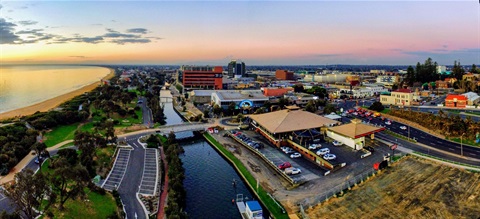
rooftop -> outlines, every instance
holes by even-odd
[[[334,124],[338,124],[339,122],[334,120],[323,117],[310,112],[299,110],[289,111],[291,110],[282,110],[273,112],[256,115],[252,115],[249,117],[262,126],[267,130],[272,133],[279,133],[290,132],[299,130],[303,130],[315,128],[319,128],[323,126],[328,126]]]
[[[268,100],[268,97],[265,96],[261,90],[216,90],[218,91],[214,92],[219,98],[221,100],[236,100],[255,99]]]
[[[329,128],[329,130],[351,138],[358,138],[372,134],[376,132],[382,131],[386,129],[383,127],[376,127],[374,126],[361,123],[361,121],[357,119],[353,119],[351,123],[343,125],[332,127]]]
[[[247,201],[246,204],[251,211],[255,211],[262,210],[262,209],[259,203],[257,202],[259,201]]]
[[[398,89],[393,92],[409,93],[411,93],[413,92],[409,89]]]

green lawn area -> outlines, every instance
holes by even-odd
[[[44,138],[47,139],[43,142],[45,143],[47,147],[51,147],[57,144],[66,140],[70,140],[74,138],[74,134],[78,127],[79,123],[75,123],[75,124],[68,125],[56,127],[52,131],[45,133]]]
[[[250,188],[256,188],[257,181],[239,159],[234,156],[231,152],[226,149],[218,142],[208,133],[205,133],[204,136],[223,154],[236,166],[243,176],[247,179],[247,183],[252,187]],[[286,213],[282,213],[282,210],[260,185],[258,190],[257,195],[262,202],[266,207],[271,214],[277,219],[284,219],[282,218],[289,219],[288,215]]]
[[[449,140],[459,143],[463,143],[464,144],[474,146],[478,146],[476,147],[480,146],[480,143],[475,143],[475,141],[474,140],[470,140],[465,138],[461,139],[459,137],[457,138],[449,138]]]
[[[98,148],[95,153],[96,153],[97,158],[96,162],[97,160],[98,165],[105,168],[109,166],[110,162],[112,161],[112,157],[115,152],[116,148],[116,146],[112,145],[110,145],[104,148]]]
[[[49,165],[51,161],[51,159],[47,159],[46,161],[45,159],[45,163],[44,161],[41,167],[41,172],[45,173],[49,173],[53,172],[53,169],[48,168]]]
[[[103,195],[93,192],[86,188],[85,191],[87,195],[87,201],[81,199],[69,200],[65,203],[65,208],[63,211],[59,211],[58,208],[52,207],[49,210],[53,212],[54,218],[71,219],[85,219],[102,218],[106,218],[114,213],[117,209],[115,201],[113,197],[110,193]]]

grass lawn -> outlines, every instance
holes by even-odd
[[[205,133],[204,136],[223,154],[236,166],[242,175],[247,179],[247,183],[252,187],[250,188],[256,188],[257,181],[255,179],[248,170],[239,159],[234,156],[231,152],[226,149],[218,142],[208,133]],[[286,213],[282,213],[282,210],[260,185],[258,190],[257,195],[262,202],[266,207],[271,214],[277,219],[289,218]]]
[[[70,140],[74,138],[74,134],[78,127],[79,123],[69,125],[61,126],[55,128],[51,131],[47,133],[45,133],[44,138],[46,138],[45,143],[47,147],[51,147],[57,144],[66,140]]]
[[[478,146],[476,147],[480,146],[480,143],[476,143],[474,140],[470,140],[465,138],[461,139],[459,137],[457,138],[449,138],[449,140],[459,143],[462,143],[467,145]]]
[[[87,195],[86,201],[81,199],[74,199],[76,200],[68,199],[64,206],[66,208],[62,211],[59,211],[58,208],[52,207],[49,210],[53,212],[54,218],[77,219],[85,219],[102,218],[106,218],[114,213],[117,209],[115,201],[112,195],[109,193],[102,195],[91,191],[87,188],[84,189]]]
[[[112,157],[115,152],[116,146],[112,145],[110,145],[104,148],[98,148],[95,153],[96,153],[97,158],[96,162],[98,163],[99,167],[104,167],[100,169],[102,169],[102,173],[99,173],[101,176],[106,169],[104,168],[108,168],[112,160]]]

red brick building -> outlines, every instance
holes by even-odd
[[[276,70],[276,71],[275,75],[276,79],[281,80],[294,80],[294,74],[295,73],[284,70]]]
[[[266,88],[262,88],[263,92],[265,96],[276,96],[274,97],[282,96],[288,92],[290,91],[293,92],[294,90],[295,89],[291,87],[283,88],[274,88],[264,87]]]
[[[445,100],[445,106],[447,107],[464,108],[465,108],[467,104],[468,98],[462,95],[460,95],[448,94]]]
[[[223,67],[219,66],[182,66],[180,72],[182,79],[182,83],[185,89],[191,88],[196,89],[207,89],[220,90],[222,89]]]

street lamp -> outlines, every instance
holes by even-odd
[[[461,155],[463,158],[463,135],[465,135],[465,134],[464,132],[461,136]]]

